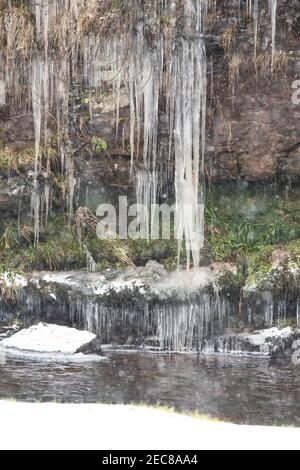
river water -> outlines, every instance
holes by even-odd
[[[271,360],[266,358],[221,356],[195,356],[180,354],[160,354],[137,352],[106,352],[107,361],[92,363],[65,363],[24,360],[9,358],[0,365],[0,399],[7,398],[28,401],[35,401],[124,403],[141,402],[149,404],[160,404],[174,407],[180,411],[196,411],[203,414],[237,423],[271,425],[291,425],[300,426],[300,366],[296,366],[286,359]]]

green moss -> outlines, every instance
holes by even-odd
[[[271,258],[274,247],[270,246],[267,246],[262,248],[258,251],[249,255],[247,259],[248,263],[247,270],[248,268],[248,274],[246,282],[248,284],[254,284],[256,285],[260,283],[262,279],[266,278],[270,272],[272,268],[272,260]]]
[[[107,150],[108,146],[107,142],[105,139],[95,136],[93,136],[91,140],[91,143],[93,151],[97,154],[101,154],[102,152]]]
[[[288,287],[289,292],[293,292],[297,287],[300,276],[300,238],[291,242],[274,246],[267,246],[262,248],[259,252],[251,254],[248,258],[248,275],[246,279],[246,291],[255,289],[264,290],[264,289],[272,291],[274,295],[285,292]],[[280,261],[279,258],[274,264],[273,255],[276,250],[285,254]]]

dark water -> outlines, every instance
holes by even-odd
[[[267,359],[257,358],[213,356],[205,357],[182,355],[160,355],[140,353],[111,353],[106,353],[110,360],[100,363],[68,364],[48,363],[10,359],[4,364],[0,365],[0,398],[12,398],[29,401],[90,402],[121,403],[142,402],[172,406],[181,411],[190,410],[239,423],[281,425],[300,425],[300,368],[287,361],[273,362]]]

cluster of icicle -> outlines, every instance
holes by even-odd
[[[136,52],[132,57],[130,65],[130,78],[131,138],[132,163],[134,160],[134,155],[139,148],[141,122],[144,128],[143,143],[143,168],[136,173],[137,204],[147,209],[144,215],[145,224],[149,227],[148,237],[151,235],[151,221],[154,217],[153,208],[157,201],[159,184],[157,172],[159,101],[162,92],[166,97],[166,109],[169,120],[169,155],[175,154],[175,183],[177,236],[179,240],[179,252],[184,239],[188,258],[189,268],[191,252],[194,266],[198,266],[200,261],[200,251],[203,245],[203,185],[205,138],[206,94],[206,57],[203,36],[203,19],[207,10],[207,2],[202,0],[189,0],[184,3],[184,29],[183,34],[168,41],[163,37],[158,37],[155,46],[147,44],[143,36],[143,24],[140,25],[134,38],[134,48]],[[169,2],[167,8],[175,13],[176,2]],[[135,138],[135,125],[137,129],[137,142]]]
[[[271,68],[273,73],[274,68],[276,52],[276,32],[277,12],[278,0],[268,0],[269,5],[269,9],[271,21],[271,49],[272,47],[271,56]],[[259,16],[261,0],[247,0],[247,14],[253,17],[254,27],[254,60],[256,59],[257,53],[258,40],[259,28]],[[239,0],[239,5],[241,1]]]
[[[71,322],[99,335],[103,344],[114,344],[120,346],[128,345],[142,347],[156,348],[160,350],[188,352],[201,350],[205,339],[223,332],[227,325],[227,313],[231,309],[227,299],[219,297],[216,292],[213,296],[203,292],[198,299],[192,302],[168,304],[159,302],[152,305],[144,304],[142,308],[132,304],[124,304],[118,307],[104,303],[98,303],[93,300],[77,299],[70,299],[70,314]]]
[[[287,299],[279,300],[275,301],[271,293],[265,292],[262,304],[263,308],[264,316],[264,323],[269,327],[276,325],[279,329],[287,325],[288,314],[295,313],[297,327],[300,327],[300,300],[298,299],[295,300],[296,308],[292,310],[288,305]],[[255,307],[249,306],[247,310],[249,324],[255,322],[256,315],[255,311]]]
[[[133,173],[136,177],[137,202],[146,207],[144,217],[149,230],[146,237],[151,237],[152,208],[156,203],[160,192],[162,173],[158,164],[163,152],[175,162],[174,178],[176,201],[177,234],[179,241],[179,254],[184,240],[187,254],[187,264],[199,265],[204,236],[204,177],[206,98],[206,57],[204,37],[204,24],[208,11],[216,11],[216,0],[184,0],[183,5],[183,20],[180,31],[172,32],[172,20],[176,15],[178,4],[175,0],[128,1],[125,6],[131,16],[130,25],[120,34],[110,32],[109,36],[91,31],[81,35],[80,28],[82,11],[96,11],[103,2],[99,0],[30,0],[32,12],[35,16],[35,36],[33,49],[23,62],[14,68],[7,58],[0,57],[0,104],[5,104],[7,95],[18,97],[17,88],[21,89],[24,81],[31,83],[31,97],[35,136],[35,165],[32,195],[32,210],[35,228],[35,242],[39,241],[41,217],[47,220],[51,204],[50,161],[43,165],[41,145],[47,157],[48,125],[50,117],[57,122],[57,145],[61,160],[61,168],[66,178],[65,192],[68,212],[72,216],[76,183],[72,148],[70,136],[70,92],[86,90],[92,95],[92,89],[101,92],[102,83],[110,81],[112,85],[116,131],[118,136],[120,109],[123,95],[127,95],[130,109],[130,143]],[[170,136],[169,149],[161,149],[158,136],[160,109],[164,100]],[[272,58],[274,64],[277,0],[270,0],[273,42]],[[166,14],[170,19],[169,34],[156,31],[157,20]],[[254,17],[257,43],[258,0],[247,0],[248,9]],[[55,38],[59,41],[58,52],[54,47],[50,32],[57,21],[58,25]],[[8,17],[7,37],[9,50],[13,50],[13,39],[9,37],[9,21]],[[90,126],[93,122],[93,107],[90,99]],[[149,28],[157,33],[151,36],[151,40],[146,36]]]

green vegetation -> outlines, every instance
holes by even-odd
[[[0,262],[0,300],[3,298],[7,300],[14,301],[17,299],[20,291],[20,287],[15,283],[15,278],[18,273],[16,270],[12,269],[12,267],[8,264]]]
[[[300,238],[300,218],[299,191],[290,192],[287,198],[285,194],[278,195],[273,191],[258,190],[254,187],[243,191],[239,188],[227,185],[226,189],[217,187],[213,194],[209,194],[206,212],[207,242],[216,261],[235,261],[239,258],[262,252],[269,246],[283,245]]]
[[[92,147],[93,149],[96,154],[100,154],[108,148],[108,145],[106,140],[99,137],[93,136],[91,141]]]
[[[287,192],[283,189],[269,187],[268,191],[263,187],[256,186],[245,188],[227,185],[222,187],[216,187],[213,193],[209,194],[206,212],[206,237],[209,250],[212,257],[215,261],[228,261],[236,263],[241,284],[248,286],[254,285],[269,289],[275,288],[279,293],[289,283],[291,290],[296,283],[300,266],[300,217],[299,188]]]
[[[217,189],[207,195],[206,220],[206,244],[203,261],[208,263],[213,261],[237,263],[239,280],[262,278],[272,269],[272,255],[275,250],[281,250],[288,253],[289,265],[300,266],[300,219],[299,190],[291,191],[288,195],[284,192],[278,197],[271,191],[257,190],[257,187],[242,189],[229,185]],[[14,221],[5,221],[0,228],[0,262],[14,270],[29,272],[35,270],[61,270],[86,269],[88,252],[96,262],[96,269],[117,268],[134,264],[145,265],[151,258],[162,263],[168,270],[177,268],[178,249],[176,240],[131,240],[127,242],[120,240],[99,240],[96,235],[97,220],[91,211],[83,208],[81,229],[75,219],[71,224],[66,216],[53,216],[46,227],[41,230],[40,244],[33,246],[34,235],[30,220],[19,225]],[[181,260],[184,264],[184,255]]]

